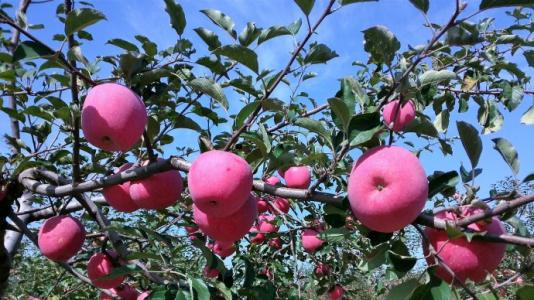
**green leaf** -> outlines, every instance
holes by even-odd
[[[32,41],[24,41],[18,45],[13,55],[13,61],[18,61],[24,59],[29,59],[42,58],[49,57],[56,54],[43,44]]]
[[[516,291],[516,294],[517,300],[530,300],[532,299],[532,295],[534,295],[534,285],[527,285],[520,288]]]
[[[304,59],[304,62],[310,64],[316,64],[325,63],[330,60],[336,57],[338,57],[338,54],[334,51],[333,51],[327,46],[323,44],[316,44],[312,45],[310,50]]]
[[[354,115],[351,119],[349,124],[348,131],[349,136],[350,146],[353,147],[360,145],[369,141],[379,132],[383,129],[383,125],[380,119],[380,115],[377,111],[373,113],[369,113]]]
[[[136,273],[143,272],[143,270],[136,265],[132,264],[128,265],[127,265],[116,268],[114,268],[112,272],[105,276],[99,277],[103,280],[106,280],[116,278],[120,276]]]
[[[400,43],[393,33],[385,26],[378,25],[367,29],[363,31],[364,35],[364,50],[370,54],[370,63],[379,64],[385,64],[389,65],[392,61],[396,52],[400,49]]]
[[[299,31],[302,25],[302,19],[299,18],[299,19],[292,23],[286,26],[287,30],[293,35],[295,36]]]
[[[477,166],[482,150],[482,142],[480,137],[476,129],[470,124],[466,122],[462,121],[457,121],[457,126],[461,141],[464,148],[470,160],[472,168],[474,168]]]
[[[208,46],[208,50],[212,51],[220,47],[221,46],[221,42],[219,40],[218,36],[213,32],[205,28],[201,27],[197,28],[194,29],[194,30]]]
[[[107,44],[110,44],[121,48],[127,51],[132,51],[137,52],[139,51],[138,47],[134,44],[127,41],[119,38],[115,38],[108,41]]]
[[[316,0],[294,0],[299,7],[306,16],[308,16],[313,8],[315,1]]]
[[[170,18],[171,25],[179,35],[182,35],[184,31],[186,24],[186,19],[184,11],[181,5],[177,3],[173,0],[165,0],[166,8],[167,9],[165,9],[168,14]]]
[[[479,7],[480,10],[498,7],[520,6],[525,5],[534,5],[534,0],[482,0]]]
[[[89,8],[83,8],[81,9],[77,9],[70,12],[67,16],[65,22],[65,34],[68,36],[102,20],[106,20],[105,15],[101,12],[97,10]]]
[[[450,80],[455,78],[456,77],[456,73],[448,70],[434,71],[436,70],[429,70],[422,74],[419,78],[419,79],[421,86],[423,86],[431,84],[435,84]]]
[[[241,45],[246,47],[256,40],[262,31],[258,28],[256,27],[255,23],[251,22],[248,22],[247,25],[239,36],[238,38]]]
[[[454,189],[461,179],[459,175],[456,171],[452,171],[446,172],[437,171],[428,177],[429,183],[429,188],[428,197],[431,198],[441,192],[448,191],[446,190]]]
[[[344,101],[338,98],[332,98],[328,99],[329,106],[333,113],[333,116],[337,117],[341,122],[342,126],[341,125],[341,130],[345,132],[348,128],[351,116],[348,108]]]
[[[505,161],[509,166],[516,176],[519,171],[520,166],[517,152],[514,146],[507,140],[503,138],[495,138],[491,140],[495,143],[494,147],[501,155]]]
[[[525,124],[526,125],[530,125],[534,124],[534,105],[532,106],[531,106],[527,112],[525,112],[521,118],[521,123]]]
[[[349,109],[349,112],[352,114],[355,110],[355,101],[353,100],[358,100],[362,108],[366,106],[369,102],[369,98],[367,94],[358,81],[353,77],[346,77],[341,80],[342,96]]]
[[[175,115],[174,117],[173,115],[174,123],[174,128],[185,128],[193,130],[198,132],[202,132],[202,130],[201,126],[196,123],[195,121],[188,117],[181,115]]]
[[[503,116],[498,109],[495,101],[487,100],[482,102],[479,108],[478,113],[479,124],[480,124],[484,127],[482,133],[486,134],[498,131],[502,127],[504,120]]]
[[[257,54],[252,50],[247,48],[240,45],[227,45],[217,49],[212,53],[225,56],[242,64],[247,67],[253,71],[257,74],[258,72],[258,65]]]
[[[410,0],[410,1],[416,8],[420,10],[424,13],[426,14],[428,12],[429,8],[429,0]]]
[[[203,280],[198,278],[193,278],[195,279],[190,279],[190,283],[193,288],[196,292],[196,296],[195,299],[202,300],[209,300],[210,298],[210,294],[209,290],[207,286]]]
[[[417,134],[418,135],[424,135],[432,137],[439,137],[439,134],[436,128],[433,123],[429,120],[428,120],[426,116],[422,115],[418,115],[418,117],[416,118],[411,122],[405,126],[404,131],[405,132],[413,132]]]
[[[355,3],[366,2],[376,2],[379,0],[339,0],[339,3],[342,5],[346,5]]]
[[[204,66],[214,73],[217,74],[224,74],[226,73],[226,69],[222,63],[221,62],[219,58],[214,55],[213,55],[209,57],[202,57],[197,60],[196,63],[200,65]]]
[[[262,30],[259,36],[257,44],[259,45],[260,44],[268,40],[278,36],[287,35],[291,35],[292,33],[284,26],[272,26],[270,27]]]
[[[332,145],[330,133],[327,131],[321,122],[310,118],[300,118],[295,121],[295,125],[301,127],[302,127],[320,135],[325,141],[331,145]]]
[[[343,227],[339,228],[333,228],[323,231],[319,233],[318,237],[322,240],[329,243],[335,243],[343,241],[347,239],[347,237],[352,233],[347,228]]]
[[[403,255],[395,252],[391,250],[387,250],[387,255],[388,259],[394,267],[395,271],[402,273],[406,273],[412,269],[415,265],[417,261],[418,260],[414,257],[407,255]]]
[[[234,129],[237,129],[241,127],[244,123],[244,122],[248,117],[261,103],[260,101],[255,101],[250,103],[249,103],[242,108],[236,116],[235,118]]]
[[[534,180],[534,172],[529,174],[523,179],[523,181],[521,182],[526,183],[524,182],[529,182]]]
[[[504,99],[505,106],[507,107],[509,111],[513,111],[520,104],[523,99],[524,95],[524,90],[522,86],[518,85],[515,85],[506,84],[502,85],[503,89],[502,96]]]
[[[208,9],[204,10],[200,11],[207,16],[211,21],[226,31],[235,39],[236,39],[237,35],[236,31],[233,29],[235,25],[232,19],[228,16],[222,12],[218,10]]]
[[[391,288],[385,299],[386,300],[405,300],[410,299],[413,293],[420,284],[417,279],[413,278],[406,281]]]
[[[455,26],[451,28],[447,31],[446,42],[451,45],[461,46],[466,45],[473,45],[478,43],[482,41],[478,28],[473,24],[469,22],[463,22],[459,25]]]
[[[530,67],[534,67],[534,50],[527,50],[529,51],[524,51],[523,54],[524,55],[527,62]]]
[[[187,84],[196,91],[198,92],[207,94],[220,104],[224,109],[228,110],[228,102],[223,90],[220,85],[210,78],[196,78],[187,83]]]

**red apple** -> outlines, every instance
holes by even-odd
[[[399,110],[400,100],[391,101],[384,106],[382,113],[384,124],[389,128],[396,132],[401,131],[404,127],[415,119],[416,113],[416,108],[414,103],[412,100],[408,100],[403,106],[402,104]]]
[[[82,248],[86,235],[83,225],[76,219],[69,216],[62,215],[49,218],[41,226],[38,233],[38,245],[40,250],[43,255],[51,260],[60,262],[69,260],[72,257]]]
[[[225,258],[231,256],[236,250],[236,246],[232,243],[216,241],[215,243],[211,244],[208,245],[208,248],[212,250],[215,254],[219,255],[221,258]]]
[[[242,207],[249,197],[252,189],[253,176],[251,168],[245,160],[239,156],[229,152],[213,150],[201,154],[192,164],[188,176],[188,184],[190,193],[194,203],[198,209],[210,216],[222,218],[233,214]]]
[[[170,170],[163,172],[154,174],[149,177],[134,181],[132,181],[129,190],[131,198],[138,207],[146,209],[163,209],[173,205],[181,199],[181,193],[183,189],[183,185],[182,178],[178,170]],[[149,164],[146,161],[144,165]]]
[[[103,277],[112,273],[115,268],[112,261],[108,256],[116,257],[116,253],[108,252],[109,255],[102,253],[95,253],[90,259],[87,265],[87,270],[88,276],[91,281],[93,285],[99,288],[108,289],[115,288],[123,282],[125,278],[124,276],[120,276],[110,279],[100,279]]]
[[[275,186],[280,183],[280,179],[279,178],[275,176],[272,176],[268,178],[265,181],[267,184]]]
[[[317,277],[324,277],[329,275],[331,271],[331,267],[329,265],[322,263],[318,263],[314,271]]]
[[[273,208],[274,207],[272,210],[273,213],[278,214],[279,212],[279,211],[285,214],[287,214],[288,213],[290,208],[290,204],[288,200],[284,198],[278,197],[274,200],[273,204]],[[275,208],[277,208],[277,209],[273,209]]]
[[[265,242],[266,238],[265,234],[263,233],[256,233],[254,237],[250,239],[250,243],[253,244],[261,244]]]
[[[144,300],[148,298],[150,296],[151,292],[152,291],[146,291],[142,293],[137,297],[137,300]]]
[[[123,212],[132,212],[140,208],[136,204],[132,199],[130,195],[130,182],[125,182],[121,184],[105,187],[104,187],[102,192],[105,199],[108,204],[116,210]],[[122,166],[117,170],[116,174],[120,173],[131,168],[134,164],[128,163]]]
[[[286,186],[290,188],[307,189],[311,182],[311,177],[310,168],[307,166],[294,166],[289,168],[285,171],[283,176],[285,180]]]
[[[257,203],[258,213],[259,214],[266,212],[269,210],[269,206],[267,202],[268,201],[263,200],[263,199],[258,197],[257,199]]]
[[[417,157],[410,152],[398,146],[381,146],[369,150],[356,161],[348,180],[348,196],[353,213],[361,223],[372,230],[387,233],[397,231],[412,223],[422,210],[428,197],[428,182],[424,170]]]
[[[129,285],[125,285],[107,290],[106,291],[113,296],[123,300],[137,300],[139,295],[135,288],[134,288]],[[102,300],[111,300],[114,298],[104,293],[100,293],[100,295],[99,299]]]
[[[329,289],[328,294],[329,299],[333,300],[337,300],[342,299],[344,294],[344,290],[342,286],[338,284],[336,284],[336,285]]]
[[[280,249],[282,246],[282,239],[281,241],[280,237],[276,237],[269,240],[268,245],[272,248],[276,249]]]
[[[278,227],[274,224],[275,218],[274,216],[268,215],[260,215],[258,219],[258,231],[261,233],[273,233],[278,231]]]
[[[214,268],[210,268],[209,264],[204,267],[203,273],[205,277],[210,278],[217,278],[220,273],[218,269]]]
[[[313,229],[307,229],[302,232],[302,233],[301,237],[302,245],[305,251],[311,253],[315,252],[317,249],[323,245],[324,241],[319,238],[318,235],[320,233]]]
[[[81,125],[84,135],[88,142],[99,148],[108,151],[127,151],[138,142],[143,133],[148,119],[146,109],[144,104],[138,96],[133,91],[126,87],[115,83],[104,83],[91,88],[86,97],[83,106],[81,114]]]
[[[480,282],[484,280],[487,274],[492,273],[499,265],[503,258],[506,250],[506,244],[485,242],[474,240],[470,242],[464,237],[449,240],[446,231],[426,227],[425,231],[431,244],[442,260],[456,275],[454,279],[463,282],[469,279],[475,282]],[[504,234],[506,232],[503,225],[499,219],[494,217],[489,225],[482,221],[477,223],[470,224],[468,228],[476,232],[487,232],[494,235]],[[464,217],[482,212],[480,208],[474,208],[467,206],[462,206],[458,212],[446,211],[441,211],[434,216],[439,219],[457,221]],[[437,276],[450,283],[454,280],[452,277],[443,267],[439,266],[436,272]],[[427,257],[427,264],[434,264],[434,257]],[[428,255],[428,245],[423,245],[425,255]]]
[[[208,215],[202,211],[196,205],[193,205],[193,215],[195,223],[197,224],[202,232],[213,239],[222,242],[228,242],[232,243],[242,238],[248,232],[257,216],[257,201],[250,193],[248,199],[244,204],[244,205],[232,214],[226,217],[217,217]]]

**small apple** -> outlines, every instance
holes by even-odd
[[[218,269],[214,268],[210,268],[209,264],[204,267],[203,273],[205,277],[210,278],[216,278],[218,277],[220,273]]]
[[[330,288],[327,294],[328,294],[328,297],[332,300],[337,300],[342,299],[344,294],[344,290],[342,286],[338,284],[336,284],[336,285]]]
[[[59,262],[63,262],[68,260],[75,255],[82,247],[85,240],[86,234],[84,227],[78,220],[72,217],[64,215],[49,218],[41,226],[38,233],[38,245],[40,250],[43,255],[51,260]]]
[[[328,276],[331,272],[331,267],[327,264],[322,263],[318,263],[314,271],[315,275],[318,277],[323,277]]]
[[[116,257],[116,253],[108,250],[107,254],[103,253],[95,253],[89,260],[87,267],[87,274],[93,285],[99,288],[108,289],[115,288],[123,282],[125,278],[124,276],[118,276],[114,278],[110,279],[100,279],[103,277],[108,275],[112,273],[115,267],[110,257]]]
[[[403,104],[399,110],[400,100],[391,101],[384,106],[382,113],[384,124],[389,128],[396,132],[401,131],[404,127],[415,119],[416,113],[416,108],[414,102],[410,100]]]
[[[132,199],[130,195],[130,182],[124,182],[124,183],[103,188],[102,193],[107,203],[117,211],[126,212],[132,212],[140,208],[136,204]],[[128,163],[120,167],[115,174],[118,174],[131,168],[134,164]]]
[[[314,252],[323,245],[324,241],[319,238],[318,236],[319,232],[313,229],[307,229],[302,232],[301,238],[302,244],[302,245],[305,251],[309,253],[313,253]]]
[[[275,176],[272,176],[268,178],[265,181],[267,184],[275,186],[280,183],[280,179],[279,178]]]
[[[258,231],[261,233],[274,233],[278,231],[278,227],[274,224],[275,220],[275,217],[270,215],[260,215],[258,219]]]
[[[138,142],[144,131],[148,118],[145,106],[139,97],[133,91],[126,87],[115,83],[104,83],[96,86],[90,89],[85,99],[81,114],[81,124],[82,130],[87,141],[97,147],[107,151],[127,151]]]
[[[208,248],[212,250],[215,254],[219,255],[221,258],[225,258],[231,256],[236,250],[236,246],[232,243],[216,241],[215,243],[211,244],[208,245]]]
[[[146,291],[142,293],[137,297],[137,300],[145,300],[150,296],[151,292],[152,291]]]
[[[310,168],[307,166],[294,166],[289,168],[285,171],[283,176],[285,180],[286,186],[290,188],[307,189],[311,182],[311,177]]]
[[[279,212],[286,214],[288,213],[290,208],[290,204],[288,200],[284,198],[278,197],[274,199],[272,212],[275,214],[279,214]]]
[[[276,237],[269,240],[268,244],[271,248],[276,249],[280,249],[282,246],[282,241],[280,237]]]
[[[257,202],[258,214],[260,214],[268,211],[270,207],[269,208],[269,203],[268,205],[267,201],[266,201],[261,198],[257,197]]]
[[[136,289],[132,287],[129,285],[123,285],[118,287],[106,290],[108,293],[123,300],[137,300],[139,295]],[[105,293],[100,293],[100,295],[99,299],[102,300],[111,300],[114,298]]]

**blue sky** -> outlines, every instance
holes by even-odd
[[[321,102],[334,95],[340,85],[337,79],[355,74],[356,68],[350,65],[354,61],[367,61],[367,55],[363,50],[363,37],[362,30],[378,24],[387,26],[399,39],[403,49],[425,43],[431,36],[431,32],[423,26],[424,20],[423,15],[405,0],[382,0],[378,2],[356,4],[345,7],[326,19],[314,39],[329,46],[340,55],[327,65],[317,65],[309,70],[319,73],[319,77],[302,85],[301,90],[312,95]],[[120,49],[105,43],[110,39],[118,37],[132,41],[137,34],[145,35],[158,44],[160,50],[175,44],[177,37],[175,31],[170,27],[164,4],[162,0],[98,0],[92,2],[98,10],[102,10],[108,19],[89,28],[95,40],[83,42],[82,51],[91,61],[98,55],[120,54]],[[217,32],[223,44],[231,42],[227,35],[210,22],[199,10],[207,8],[219,9],[233,18],[238,34],[249,20],[256,22],[257,26],[265,28],[274,25],[286,25],[303,16],[292,0],[187,0],[180,1],[186,13],[187,25],[184,37],[193,40],[199,51],[204,53],[208,50],[192,29],[201,26]],[[476,183],[482,186],[482,197],[486,196],[490,184],[512,173],[496,151],[492,149],[492,138],[505,137],[515,146],[519,153],[521,168],[518,178],[522,178],[534,170],[534,160],[531,155],[534,144],[533,127],[520,124],[519,118],[534,103],[529,95],[513,113],[508,113],[501,108],[505,118],[503,129],[495,133],[483,136],[484,149],[479,166],[485,170],[477,179]],[[44,23],[47,29],[33,31],[35,35],[58,48],[60,43],[52,41],[52,36],[63,31],[63,26],[55,17],[55,7],[61,2],[53,1],[52,3],[32,5],[28,13],[29,22],[35,24]],[[280,69],[287,63],[294,40],[290,37],[281,37],[261,45],[257,50],[259,56],[260,68]],[[458,141],[454,147],[454,156],[443,157],[438,148],[434,154],[426,152],[420,157],[428,175],[437,170],[458,170],[462,162],[469,169],[469,161]],[[428,18],[434,23],[445,24],[453,10],[453,1],[432,0]],[[179,141],[181,145],[196,145],[197,133],[187,130],[174,131],[175,141]],[[495,17],[497,25],[511,22],[504,13],[505,9],[494,9],[479,15],[474,18]],[[476,115],[477,105],[471,102],[472,112],[460,115],[461,119],[477,126]],[[231,114],[237,112],[242,104],[234,99],[235,95],[228,93]],[[289,90],[282,84],[275,92],[274,96],[287,101]],[[311,15],[312,22],[317,18],[327,1],[319,0]],[[9,128],[5,114],[0,114],[0,134],[6,133]],[[516,61],[526,73],[532,75],[532,71],[521,56]],[[464,17],[477,8],[480,1],[468,1],[468,7]],[[455,127],[456,118],[451,118],[448,136],[457,135]],[[360,151],[352,151],[351,155],[356,158]],[[98,77],[102,78],[108,75],[104,72]],[[6,147],[2,145],[0,150],[7,151]],[[302,29],[298,37],[304,35]]]

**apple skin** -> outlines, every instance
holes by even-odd
[[[183,183],[182,178],[178,170],[170,170],[163,172],[154,174],[149,177],[134,181],[131,182],[129,191],[131,198],[138,207],[146,209],[163,209],[171,206],[181,199],[181,194],[183,190]],[[142,165],[148,165],[147,161]]]
[[[275,176],[272,176],[268,178],[264,181],[268,184],[275,186],[281,182],[279,178]]]
[[[315,275],[318,277],[323,277],[328,276],[331,272],[331,268],[329,265],[322,263],[318,263],[314,271]]]
[[[485,242],[473,240],[470,242],[464,237],[449,240],[446,231],[426,227],[425,232],[431,245],[438,252],[440,257],[445,263],[456,275],[455,281],[458,280],[464,283],[468,278],[476,283],[483,281],[487,274],[491,273],[498,267],[504,256],[506,249],[506,244]],[[498,218],[493,217],[491,223],[487,224],[480,222],[471,224],[467,227],[476,232],[487,231],[489,234],[498,235],[506,233],[504,226]],[[442,211],[435,215],[436,218],[444,220],[458,220],[466,216],[482,212],[481,208],[474,208],[467,206],[462,206],[458,213],[454,212]],[[453,281],[452,277],[443,267],[439,266],[436,272],[437,276],[449,283]],[[434,264],[434,257],[426,257],[428,265]],[[428,255],[428,245],[423,244],[424,256]]]
[[[205,277],[210,278],[217,278],[220,273],[218,269],[214,268],[213,269],[208,265],[206,265],[203,270],[203,273]]]
[[[324,241],[320,239],[319,238],[318,236],[319,232],[313,229],[307,229],[302,232],[301,238],[302,244],[302,245],[305,251],[309,253],[314,253],[317,249],[323,245]]]
[[[85,230],[80,221],[70,216],[62,215],[49,218],[40,227],[38,234],[38,245],[40,250],[43,255],[51,260],[59,262],[63,262],[68,260],[75,255],[82,247],[85,240],[86,234]]]
[[[290,204],[288,200],[284,198],[278,197],[274,200],[273,205],[274,206],[272,210],[272,211],[274,214],[278,214],[281,212],[285,214],[287,214],[288,213],[290,208]],[[278,209],[274,209],[274,208],[276,208]]]
[[[127,151],[137,143],[142,135],[147,123],[148,118],[145,105],[138,96],[133,91],[126,87],[119,84],[111,83],[104,83],[96,86],[90,89],[84,102],[81,114],[81,125],[84,135],[88,142],[97,147],[106,151]]]
[[[404,105],[400,107],[396,121],[395,120],[396,113],[400,103],[400,100],[391,101],[384,106],[382,113],[384,124],[389,128],[396,132],[403,130],[403,128],[414,120],[416,115],[416,108],[414,103],[412,100],[408,100]]]
[[[258,213],[259,214],[269,211],[269,205],[266,201],[261,198],[258,197],[257,199],[257,203]]]
[[[266,233],[274,233],[278,231],[278,227],[274,224],[273,224],[275,220],[275,217],[270,215],[260,215],[258,219],[258,232],[265,234]]]
[[[118,287],[107,290],[107,292],[108,292],[122,300],[137,300],[139,295],[139,294],[136,289],[132,287],[129,285],[123,285],[122,287]],[[99,299],[102,300],[111,300],[114,298],[104,293],[101,293]]]
[[[196,207],[206,214],[215,217],[226,217],[233,214],[242,207],[249,197],[252,189],[253,177],[252,170],[246,161],[238,155],[229,152],[217,150],[212,150],[201,154],[192,164],[188,176],[188,185],[191,196]]]
[[[150,296],[151,292],[152,291],[146,291],[140,294],[139,295],[137,298],[137,300],[144,300],[148,298]]]
[[[232,243],[240,239],[248,233],[257,216],[257,202],[254,196],[249,194],[248,200],[234,213],[226,217],[217,217],[208,215],[202,211],[194,204],[193,207],[193,217],[195,222],[203,233],[217,241],[222,242]]]
[[[282,246],[282,239],[281,241],[280,237],[276,237],[269,240],[268,245],[272,248],[276,249],[280,249]]]
[[[87,274],[93,285],[99,288],[107,289],[111,289],[116,287],[120,285],[124,280],[126,276],[119,276],[112,279],[103,280],[98,279],[111,273],[115,268],[110,258],[106,254],[102,253],[95,253],[89,260],[87,267]],[[110,256],[115,256],[117,253],[108,252]]]
[[[104,186],[102,193],[107,203],[117,211],[126,212],[131,212],[135,211],[139,208],[135,202],[131,199],[129,188],[130,190],[130,182],[125,182],[121,184],[105,187]],[[119,168],[115,174],[118,174],[132,167],[134,164],[128,163],[123,165]]]
[[[212,250],[215,254],[219,255],[221,258],[225,258],[231,256],[236,251],[236,247],[233,243],[221,242],[217,241],[213,244],[209,243],[208,248]]]
[[[342,299],[344,294],[344,290],[342,286],[338,284],[337,284],[331,288],[328,292],[327,294],[328,294],[329,299],[333,300],[337,300]]]
[[[302,189],[306,189],[310,186],[311,180],[311,174],[309,166],[293,166],[284,171],[284,175],[283,175],[287,187],[292,188]]]
[[[380,146],[367,151],[355,163],[348,180],[348,196],[352,211],[357,219],[365,226],[375,231],[389,233],[402,229],[414,221],[423,208],[428,197],[428,181],[424,170],[417,157],[407,150],[397,146]]]

